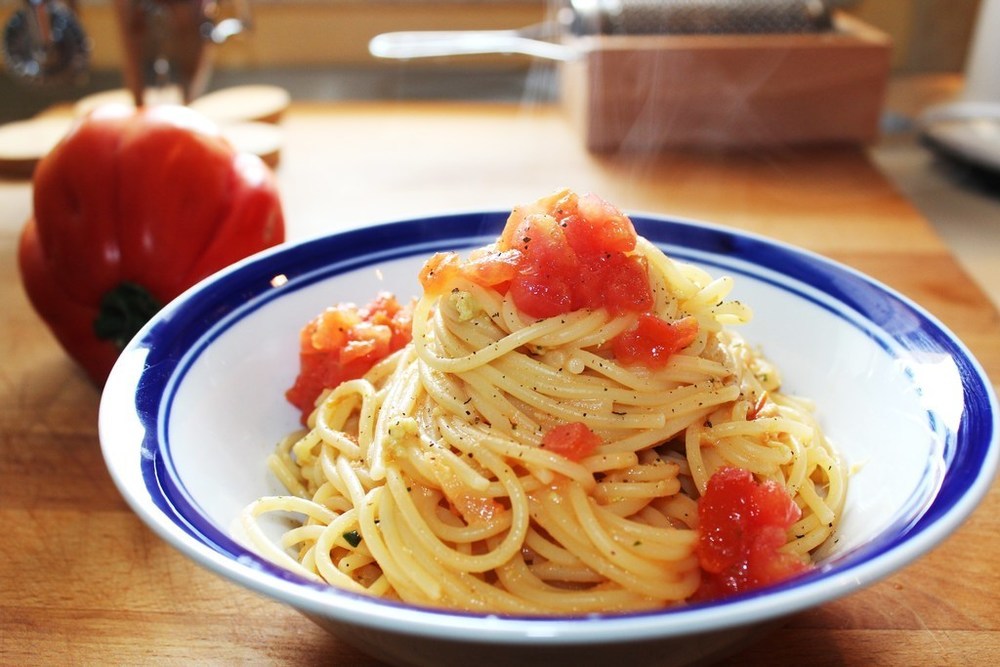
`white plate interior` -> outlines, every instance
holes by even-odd
[[[741,328],[750,343],[761,348],[783,372],[785,390],[815,400],[819,420],[852,471],[843,523],[825,555],[834,556],[866,543],[892,523],[913,515],[932,497],[943,470],[941,427],[955,428],[962,409],[959,374],[950,358],[942,356],[919,359],[894,345],[888,337],[864,328],[864,323],[818,291],[803,285],[774,282],[776,275],[762,268],[709,257],[701,266],[715,275],[730,273],[736,277],[734,296],[754,308],[754,321]],[[297,370],[298,330],[325,307],[341,301],[367,302],[383,289],[405,298],[416,294],[416,276],[425,256],[415,256],[365,267],[294,290],[251,311],[226,328],[194,359],[173,391],[165,434],[170,450],[169,467],[193,504],[221,531],[230,532],[242,508],[260,496],[284,491],[266,469],[265,460],[280,438],[298,426],[298,413],[284,400],[283,391],[293,383]]]
[[[302,325],[328,305],[341,301],[367,302],[383,289],[404,299],[417,294],[417,270],[434,250],[470,248],[492,240],[505,215],[491,212],[435,217],[362,230],[268,251],[208,280],[165,308],[124,352],[106,386],[101,408],[101,440],[110,473],[132,507],[158,534],[199,563],[231,579],[336,624],[448,640],[468,630],[480,641],[508,644],[619,644],[637,639],[673,637],[757,623],[839,597],[891,573],[933,547],[964,519],[986,492],[997,468],[997,402],[985,374],[961,344],[919,307],[849,269],[782,244],[709,225],[635,217],[639,230],[674,257],[702,266],[714,276],[731,274],[737,283],[733,296],[753,307],[755,320],[741,329],[783,372],[785,390],[814,399],[819,420],[852,470],[844,519],[817,572],[791,584],[723,603],[602,619],[598,625],[573,619],[517,619],[440,613],[377,601],[311,584],[266,564],[233,541],[233,523],[244,506],[259,496],[282,491],[263,463],[280,437],[298,426],[298,414],[282,397],[297,373],[297,338]],[[285,284],[270,279],[283,271],[294,277]]]

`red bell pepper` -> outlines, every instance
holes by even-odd
[[[34,210],[21,235],[18,256],[23,283],[30,301],[60,343],[98,385],[102,385],[121,350],[145,322],[165,304],[198,281],[240,259],[284,241],[284,219],[274,175],[257,156],[236,151],[207,118],[186,107],[168,105],[140,108],[112,105],[99,108],[80,121],[38,165],[34,175]]]

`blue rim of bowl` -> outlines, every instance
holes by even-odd
[[[890,354],[908,350],[943,353],[955,360],[965,393],[958,432],[949,430],[928,411],[928,426],[940,439],[944,471],[927,466],[921,486],[938,488],[915,492],[884,538],[862,546],[803,577],[772,588],[720,602],[632,614],[586,617],[601,620],[600,631],[580,619],[490,618],[489,639],[546,642],[621,640],[625,629],[628,638],[676,635],[692,631],[707,631],[770,618],[828,601],[881,579],[926,552],[961,524],[986,493],[997,466],[997,401],[984,372],[962,343],[930,314],[891,289],[847,267],[786,244],[709,224],[645,215],[631,216],[639,233],[678,259],[708,264],[763,280],[830,311],[865,333]],[[341,615],[354,622],[384,625],[406,620],[409,632],[447,637],[463,624],[481,625],[482,615],[419,608],[365,597],[310,582],[269,563],[239,544],[202,514],[173,470],[166,430],[173,396],[191,365],[216,336],[274,298],[344,272],[390,260],[450,249],[460,250],[493,241],[508,216],[507,212],[478,212],[444,215],[375,225],[276,248],[239,263],[197,285],[160,312],[128,346],[146,352],[142,371],[113,373],[108,382],[125,382],[135,401],[134,408],[145,434],[131,462],[108,460],[108,466],[121,489],[119,466],[139,466],[147,497],[123,493],[136,512],[163,538],[203,565],[246,586],[282,600],[309,613]],[[887,317],[904,312],[911,320],[908,330],[891,334],[883,329]],[[271,279],[281,273],[289,280],[280,290],[272,287]],[[123,407],[102,404],[101,413]],[[115,435],[101,428],[102,441]]]

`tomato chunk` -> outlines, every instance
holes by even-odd
[[[450,499],[454,511],[469,525],[481,525],[493,521],[496,516],[504,511],[505,507],[492,498],[466,493],[462,493]]]
[[[644,312],[652,308],[654,304],[652,292],[649,286],[648,271],[644,258],[628,255],[619,254],[613,255],[602,261],[602,270],[598,273],[601,286],[601,300],[606,308],[613,314],[617,315],[629,312]]]
[[[425,262],[419,273],[419,280],[426,293],[431,295],[443,293],[447,286],[460,272],[461,263],[458,254],[450,251],[445,253],[436,253]]]
[[[694,598],[700,600],[714,599],[752,590],[784,580],[809,568],[798,556],[780,550],[786,542],[786,530],[801,517],[801,511],[783,487],[770,480],[758,483],[750,472],[739,468],[726,467],[717,471],[710,479],[705,493],[698,502],[699,534],[696,550],[703,573],[701,586]]]
[[[609,253],[626,253],[635,249],[637,236],[631,221],[614,206],[593,194],[588,194],[581,197],[571,194],[556,202],[554,215],[566,231],[567,242],[579,256],[588,258],[600,256]]]
[[[621,333],[612,340],[612,348],[617,360],[626,365],[640,364],[652,369],[662,368],[668,363],[671,356],[691,344],[697,336],[699,328],[697,320],[693,317],[686,317],[676,321],[668,322],[650,313],[642,313],[635,326]]]
[[[560,197],[542,200],[532,207],[514,209],[499,241],[500,249],[517,249],[522,255],[517,274],[510,283],[511,296],[520,310],[532,317],[549,317],[581,309],[607,308],[613,315],[648,310],[653,303],[647,268],[640,258],[628,254],[636,248],[637,235],[630,220],[613,206],[593,194],[580,197],[571,192]]]
[[[513,249],[501,251],[494,245],[479,249],[471,253],[469,259],[462,267],[463,274],[471,281],[482,286],[501,288],[501,292],[506,291],[506,286],[516,275],[523,255],[517,250]]]
[[[572,422],[558,425],[547,431],[543,437],[542,443],[543,447],[573,461],[578,461],[592,454],[601,443],[601,438],[581,422]]]
[[[544,318],[566,313],[575,309],[574,296],[574,283],[580,274],[580,264],[567,243],[563,231],[552,216],[544,214],[534,214],[524,219],[518,226],[514,240],[514,248],[522,254],[517,273],[510,283],[511,295],[520,310],[533,317]]]
[[[474,252],[464,262],[454,253],[439,253],[426,262],[420,274],[425,293],[432,296],[442,294],[460,277],[510,296],[520,311],[532,318],[547,318],[578,310],[606,308],[612,315],[646,312],[653,307],[654,301],[645,259],[634,252],[639,239],[630,219],[611,204],[594,195],[578,195],[567,190],[514,209],[496,243]]]
[[[407,344],[411,340],[412,306],[401,306],[395,297],[389,294],[381,294],[363,309],[351,304],[341,304],[328,308],[307,324],[300,332],[299,373],[292,387],[286,391],[286,399],[301,411],[303,424],[315,406],[315,402],[324,389],[335,387],[344,381],[361,377],[379,361]]]

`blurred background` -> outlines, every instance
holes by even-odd
[[[378,61],[369,54],[368,43],[377,34],[405,30],[511,29],[536,24],[548,18],[545,0],[251,0],[252,30],[234,37],[213,50],[213,71],[207,90],[245,83],[272,83],[288,88],[294,99],[424,98],[521,99],[527,96],[555,96],[553,81],[545,81],[545,72],[554,68],[553,63],[522,56],[483,56],[404,63]],[[919,75],[953,75],[963,72],[981,0],[859,0],[845,3],[844,10],[888,35],[892,41],[892,74],[898,78]],[[123,86],[121,68],[124,50],[115,11],[115,0],[77,0],[76,10],[91,46],[89,76],[76,84],[21,86],[6,69],[0,77],[0,122],[26,118],[59,101],[76,99],[86,94]],[[28,0],[0,0],[0,23],[4,24]],[[231,0],[218,0],[220,15],[236,15],[240,9]]]
[[[246,22],[210,48],[211,68],[200,90],[207,92],[251,84],[266,84],[286,89],[293,101],[448,99],[510,102],[531,105],[557,101],[560,94],[556,62],[520,55],[484,55],[394,60],[373,58],[368,45],[374,36],[392,31],[514,29],[551,20],[552,7],[542,0],[245,0],[205,0],[216,27],[228,20]],[[995,166],[935,144],[920,125],[926,111],[962,97],[982,4],[992,0],[853,0],[839,3],[842,11],[885,35],[891,42],[889,79],[880,111],[877,137],[866,147],[873,159],[939,230],[972,274],[996,302],[1000,302],[1000,263],[993,260],[1000,248],[1000,183]],[[78,0],[69,4],[83,31],[90,53],[80,75],[61,80],[15,73],[9,65],[0,73],[0,124],[28,119],[51,107],[101,92],[126,87],[122,66],[125,49],[115,3],[126,0]],[[48,0],[0,0],[0,22],[9,32],[15,15]],[[141,6],[158,0],[131,0]],[[1000,63],[990,76],[1000,78]]]

